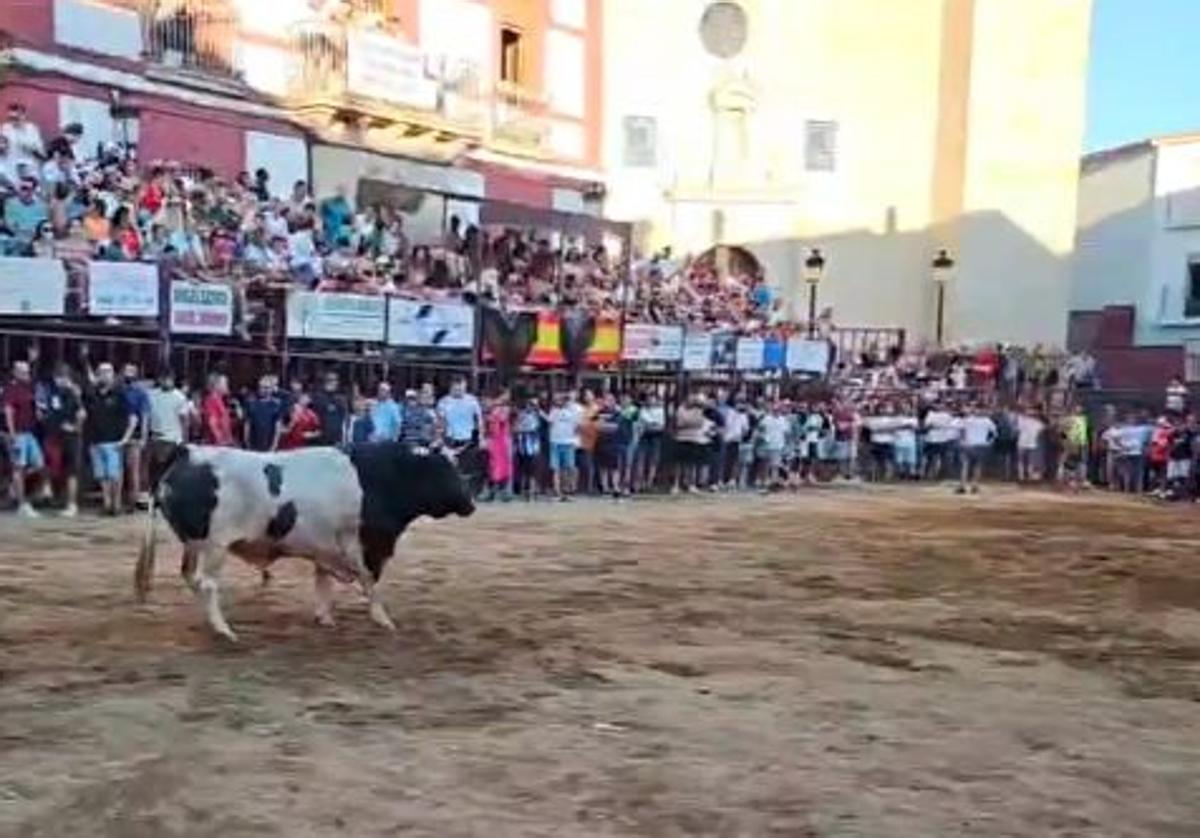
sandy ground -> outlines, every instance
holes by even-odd
[[[384,580],[397,631],[392,637],[372,626],[355,591],[341,589],[336,629],[312,626],[309,567],[299,562],[279,564],[275,586],[263,592],[249,567],[230,561],[227,614],[242,640],[235,647],[211,638],[178,578],[174,547],[164,543],[153,600],[140,608],[131,602],[131,575],[140,521],[0,522],[0,836],[606,836],[1197,836],[1200,831],[1200,509],[1156,507],[1099,496],[1073,499],[1003,490],[966,500],[935,490],[818,490],[796,497],[491,507],[467,521],[421,524],[406,537]]]

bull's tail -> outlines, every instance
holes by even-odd
[[[138,602],[145,602],[152,587],[155,567],[155,524],[157,513],[157,492],[152,490],[146,521],[146,525],[143,535],[134,577],[134,590]]]

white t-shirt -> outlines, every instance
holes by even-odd
[[[955,441],[960,437],[960,430],[954,417],[948,412],[936,410],[926,415],[926,441],[931,444],[944,444]]]
[[[583,408],[577,403],[571,403],[560,407],[556,407],[551,410],[549,415],[550,427],[550,441],[552,445],[579,445],[579,428],[583,418]]]
[[[980,415],[978,416],[968,416],[962,420],[962,444],[966,447],[989,447],[993,442],[997,433],[996,426],[990,417]]]
[[[640,414],[641,420],[646,431],[651,432],[660,432],[664,431],[666,423],[665,414],[665,408],[660,405],[649,405],[642,408]]]
[[[150,431],[152,438],[180,444],[185,441],[185,431],[183,417],[192,409],[186,397],[179,389],[167,390],[156,388],[149,391],[150,413]]]
[[[790,424],[788,418],[781,415],[774,415],[768,414],[761,419],[759,428],[764,448],[773,451],[779,451],[785,447],[787,435]]]
[[[27,120],[18,126],[6,121],[0,129],[0,134],[7,138],[9,145],[10,153],[17,162],[26,162],[36,167],[38,156],[44,153],[44,146],[40,130],[35,124]]]
[[[1022,450],[1034,450],[1038,448],[1040,437],[1045,424],[1035,416],[1018,415],[1017,422],[1018,448]]]
[[[723,435],[723,441],[727,443],[736,443],[741,441],[749,427],[749,417],[743,412],[735,409],[727,410],[724,418]]]

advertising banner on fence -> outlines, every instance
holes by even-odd
[[[389,345],[405,347],[456,350],[470,350],[474,344],[475,331],[474,307],[461,303],[435,303],[393,298],[388,302],[388,324],[387,341]]]
[[[672,363],[679,362],[683,354],[683,328],[679,326],[637,323],[626,323],[624,333],[622,353],[624,359],[630,361]]]
[[[62,315],[64,311],[66,276],[62,261],[54,259],[0,258],[0,314],[13,315]]]
[[[743,337],[737,341],[736,354],[736,369],[749,371],[758,370],[763,368],[765,341],[760,338]]]
[[[682,361],[683,369],[689,371],[702,371],[708,369],[712,361],[712,336],[706,332],[686,332],[684,339]]]
[[[732,369],[735,364],[738,338],[734,332],[723,331],[710,334],[712,349],[709,366],[713,369]]]
[[[295,292],[288,296],[286,333],[288,338],[300,338],[380,342],[384,340],[386,321],[386,297],[333,293]]]
[[[802,372],[818,375],[825,375],[828,371],[830,360],[830,345],[828,341],[799,338],[792,338],[787,344],[787,367],[789,371]]]
[[[781,338],[775,337],[769,337],[765,339],[763,354],[763,369],[768,370],[781,370],[785,368],[786,364],[786,344]]]
[[[194,283],[183,281],[171,282],[170,293],[170,332],[180,334],[199,334],[228,335],[232,333],[233,311],[233,293],[231,287],[223,284]]]
[[[159,313],[159,274],[157,265],[128,262],[106,262],[94,261],[89,263],[88,292],[88,313],[93,316],[107,317],[112,316],[157,317]]]

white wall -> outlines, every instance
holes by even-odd
[[[1073,259],[1070,304],[1072,310],[1098,310],[1107,305],[1138,304],[1140,316],[1146,315],[1141,309],[1148,297],[1150,252],[1154,223],[1152,188],[1154,177],[1154,150],[1147,146],[1141,150],[1087,165],[1080,180],[1078,207],[1078,231]]]
[[[963,227],[957,253],[959,267],[952,291],[948,327],[951,338],[999,340],[1060,345],[1064,342],[1071,282],[1071,256],[1076,227],[1079,161],[1082,150],[1090,11],[1090,0],[975,0],[974,41],[971,64]]]
[[[1144,344],[1171,344],[1200,336],[1200,318],[1184,318],[1184,303],[1188,278],[1187,269],[1188,257],[1200,257],[1200,219],[1193,218],[1188,225],[1187,213],[1179,211],[1200,205],[1200,141],[1188,142],[1166,142],[1158,146],[1154,183],[1154,204],[1151,225],[1149,274],[1144,308],[1139,304],[1136,340]]]
[[[139,15],[131,10],[93,3],[86,0],[54,0],[54,25],[56,42],[62,45],[133,60],[139,59],[142,53],[142,31]]]
[[[288,198],[296,181],[309,181],[307,143],[302,139],[247,130],[245,137],[246,149],[246,168],[251,174],[261,167],[270,174],[269,184],[272,195],[281,198]]]

